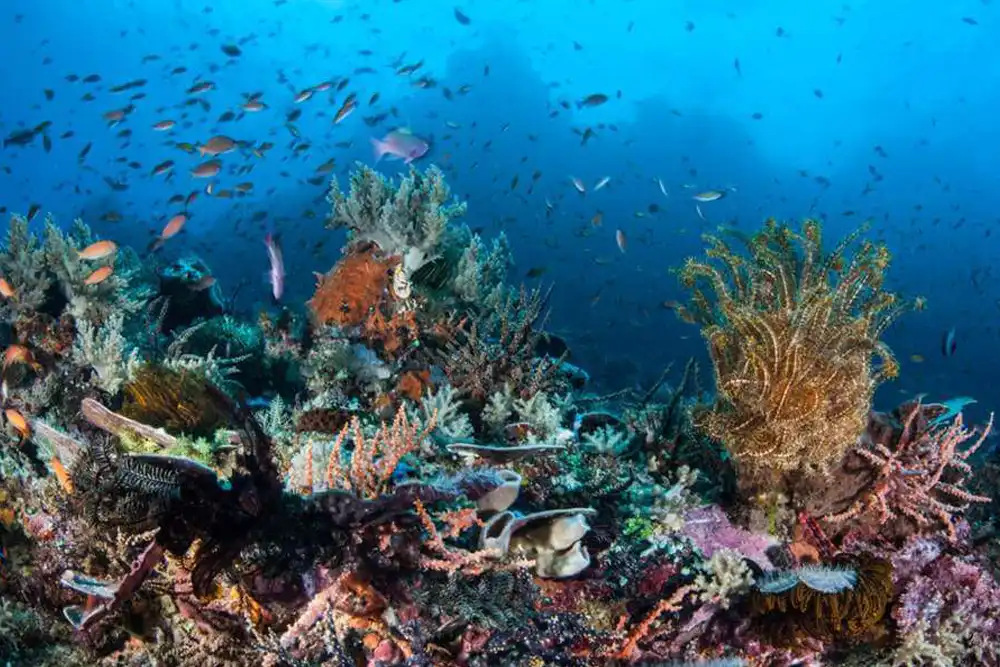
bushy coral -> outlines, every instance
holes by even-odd
[[[455,331],[450,340],[443,365],[453,385],[461,392],[479,402],[485,402],[491,395],[509,385],[513,393],[524,400],[552,386],[559,361],[536,356],[535,350],[541,332],[548,295],[537,290],[529,291],[523,287],[517,293],[508,294],[500,308],[483,315],[471,315],[466,326]]]
[[[714,408],[702,417],[701,423],[713,437],[723,441],[746,476],[802,469],[826,469],[838,463],[865,427],[874,389],[884,380],[895,376],[899,368],[880,336],[901,310],[896,295],[881,289],[890,256],[886,247],[864,241],[851,258],[845,254],[858,234],[849,236],[828,255],[822,252],[820,222],[807,219],[800,234],[770,219],[762,230],[747,241],[748,257],[741,256],[720,238],[708,237],[708,257],[718,263],[689,259],[680,274],[683,284],[692,291],[691,305],[678,310],[684,320],[700,324],[714,364],[718,397]]]
[[[441,170],[432,166],[424,174],[413,168],[400,182],[398,187],[369,167],[360,164],[352,174],[349,193],[345,194],[334,180],[329,197],[333,208],[327,225],[332,228],[345,227],[351,231],[351,241],[356,244],[374,243],[384,256],[398,258],[408,278],[436,256],[439,244],[451,220],[465,213],[466,204],[454,202]]]
[[[76,340],[72,352],[75,363],[92,369],[95,375],[95,385],[109,394],[116,394],[123,385],[133,379],[141,363],[138,351],[128,343],[123,333],[124,317],[121,312],[115,312],[100,326],[96,326],[86,319],[79,322]]]

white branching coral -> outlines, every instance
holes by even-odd
[[[95,384],[104,391],[114,394],[127,382],[132,380],[141,363],[138,351],[129,345],[123,334],[124,317],[121,312],[112,313],[102,326],[94,326],[87,318],[78,322],[77,334],[72,351],[73,359],[77,364],[92,368],[95,373]]]
[[[741,554],[731,549],[725,548],[719,548],[710,559],[701,564],[702,572],[695,577],[694,584],[700,591],[700,600],[707,602],[715,602],[724,608],[728,608],[733,598],[747,591],[753,583],[753,575]]]
[[[528,424],[531,429],[531,440],[541,442],[548,442],[558,433],[562,425],[562,415],[559,411],[550,401],[546,392],[537,392],[529,399],[515,398],[512,405],[513,409],[518,415],[520,420]]]
[[[686,512],[699,505],[700,501],[691,489],[697,479],[697,471],[682,465],[676,472],[677,480],[669,489],[659,485],[654,485],[651,491],[653,502],[649,512],[649,518],[653,521],[658,534],[665,535],[680,531],[684,526]]]
[[[627,432],[609,425],[604,425],[591,432],[584,434],[582,443],[584,447],[599,453],[610,454],[618,454],[625,450],[631,440]]]
[[[512,262],[510,246],[505,234],[501,232],[493,241],[489,250],[478,234],[473,234],[456,267],[453,285],[454,292],[465,302],[485,304],[492,302],[499,303],[502,299],[503,285]]]
[[[473,434],[473,428],[467,414],[462,411],[457,392],[449,385],[443,385],[434,393],[426,396],[421,400],[419,411],[416,415],[422,423],[429,423],[436,417],[436,426],[431,435],[436,441],[447,444],[470,438]]]
[[[482,412],[482,419],[487,432],[492,436],[496,437],[503,433],[504,425],[508,424],[513,413],[513,405],[514,399],[511,387],[506,383],[502,389],[494,392],[490,395]]]
[[[414,168],[400,182],[398,187],[370,167],[361,165],[352,173],[349,194],[344,195],[335,179],[328,198],[333,207],[327,223],[328,228],[345,227],[351,231],[351,241],[375,243],[385,254],[402,257],[402,266],[407,278],[437,256],[439,244],[450,221],[466,212],[466,205],[452,200],[452,195],[441,170],[433,166],[423,174]]]

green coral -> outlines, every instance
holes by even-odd
[[[327,222],[329,228],[345,227],[350,230],[352,242],[374,242],[385,254],[403,257],[403,270],[410,276],[437,256],[439,247],[451,220],[466,213],[466,205],[452,200],[451,192],[440,169],[432,166],[423,174],[414,168],[400,182],[398,187],[370,167],[361,165],[351,174],[349,194],[345,194],[334,180],[328,199],[332,205],[331,215]]]
[[[142,311],[155,292],[149,284],[148,270],[133,250],[125,248],[106,258],[94,261],[84,260],[79,257],[80,251],[98,240],[82,220],[76,218],[68,232],[63,232],[52,216],[47,216],[43,234],[43,249],[47,268],[55,277],[55,281],[69,305],[69,311],[77,321],[86,319],[96,324],[102,322],[115,312],[123,312],[127,315],[134,315]],[[114,273],[99,284],[86,286],[85,281],[97,268],[114,265]]]
[[[113,255],[100,260],[82,260],[78,252],[97,240],[87,225],[77,218],[67,233],[62,230],[51,215],[46,216],[41,240],[29,231],[28,221],[21,215],[12,215],[5,245],[0,255],[0,275],[8,281],[15,291],[16,297],[5,302],[3,317],[10,321],[42,309],[56,315],[67,303],[69,312],[77,321],[88,320],[94,324],[103,323],[112,313],[121,312],[127,317],[141,312],[154,293],[155,277],[132,249],[124,248]],[[95,269],[114,265],[114,273],[97,285],[86,285],[85,280]]]
[[[505,281],[510,267],[513,264],[509,242],[505,234],[501,232],[492,242],[488,249],[478,234],[472,234],[470,239],[457,264],[452,282],[452,291],[464,302],[482,305],[497,304],[501,303]]]
[[[45,303],[52,281],[46,269],[46,258],[45,253],[38,239],[28,231],[29,223],[25,217],[16,214],[11,216],[6,242],[0,255],[0,277],[4,278],[14,289],[16,297],[5,301],[4,308],[12,310],[14,318],[38,309]]]

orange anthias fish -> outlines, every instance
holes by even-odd
[[[159,237],[157,237],[149,249],[154,252],[163,246],[166,241],[179,233],[183,228],[188,217],[184,214],[178,214],[169,220],[163,229]]]
[[[100,284],[109,278],[113,273],[113,266],[105,266],[97,269],[84,279],[84,284],[90,286]]]
[[[26,439],[30,437],[31,431],[26,419],[17,409],[12,408],[8,408],[3,412],[9,424],[20,434],[22,438]]]
[[[3,357],[3,370],[6,371],[6,369],[15,364],[27,364],[36,371],[41,370],[41,366],[35,359],[31,351],[23,345],[19,344],[12,344],[6,350]]]
[[[165,240],[171,238],[180,232],[183,228],[188,217],[184,214],[178,214],[168,221],[161,233],[161,238]]]
[[[58,457],[54,456],[49,460],[49,465],[53,473],[56,477],[60,485],[67,494],[72,494],[74,490],[73,481],[67,470]]]
[[[13,298],[16,296],[16,292],[14,289],[6,279],[0,277],[0,296],[7,298]]]
[[[80,259],[91,260],[95,260],[104,258],[115,253],[118,247],[115,242],[106,240],[96,242],[77,252]]]

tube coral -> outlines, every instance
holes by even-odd
[[[789,471],[804,468],[825,469],[839,462],[866,427],[871,398],[879,383],[896,375],[899,369],[889,349],[878,339],[901,310],[895,295],[881,289],[890,254],[884,246],[864,241],[850,259],[844,254],[862,230],[845,238],[830,255],[822,255],[820,223],[807,219],[800,234],[770,219],[761,232],[746,240],[749,257],[736,253],[720,238],[708,237],[707,256],[719,263],[689,259],[680,274],[683,285],[692,291],[692,303],[677,310],[684,321],[700,324],[714,364],[718,399],[701,424],[711,436],[723,442],[744,472]],[[706,293],[714,293],[714,304]]]

